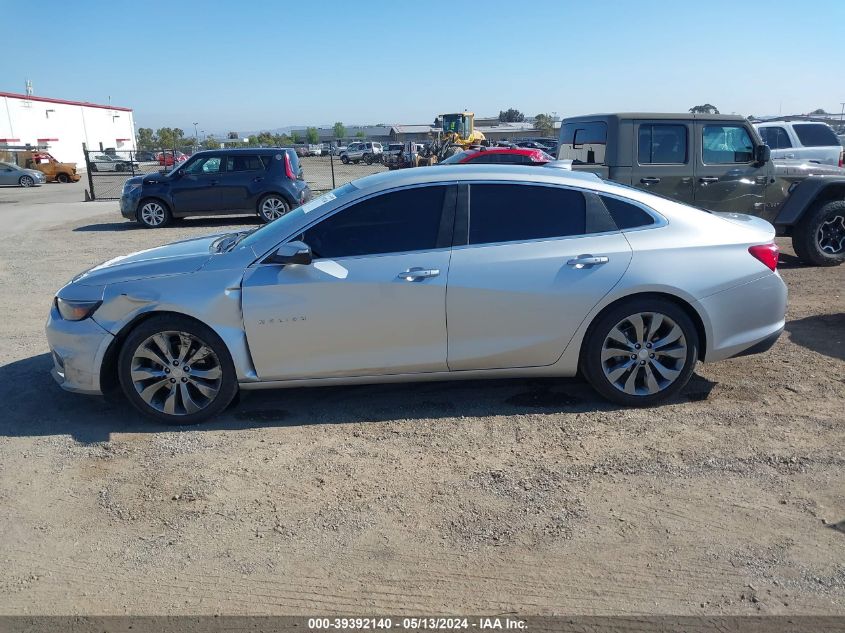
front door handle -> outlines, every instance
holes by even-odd
[[[441,272],[437,269],[424,269],[420,267],[413,267],[398,274],[396,278],[411,282],[417,282],[427,278],[432,278],[438,276]]]
[[[640,183],[645,185],[649,185],[656,184],[660,183],[660,178],[654,177],[645,177],[640,179]]]
[[[594,256],[590,254],[583,254],[567,261],[567,265],[578,269],[591,268],[597,265],[601,265],[609,262],[609,257],[605,256]]]
[[[705,184],[713,183],[719,181],[719,177],[700,177],[699,180],[700,183]]]

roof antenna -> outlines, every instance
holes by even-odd
[[[25,82],[25,92],[27,96],[32,96],[33,94],[33,90],[32,81],[28,79]]]

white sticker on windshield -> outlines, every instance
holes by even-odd
[[[328,192],[317,198],[312,200],[301,207],[303,212],[304,213],[308,213],[313,210],[337,198],[333,192]]]

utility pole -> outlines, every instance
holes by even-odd
[[[841,102],[841,105],[842,109],[840,115],[840,128],[844,127],[843,126],[843,115],[845,115],[845,102]]]
[[[198,127],[198,122],[193,122],[193,124],[195,128],[195,137],[194,148],[195,152],[198,144],[198,132],[197,125]]]

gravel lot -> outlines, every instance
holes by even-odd
[[[681,398],[657,409],[623,410],[605,404],[581,381],[521,380],[309,389],[252,393],[213,423],[193,428],[167,428],[138,417],[126,404],[64,393],[52,382],[43,327],[53,293],[76,272],[116,255],[194,235],[225,230],[236,220],[188,220],[170,229],[144,231],[121,219],[115,204],[79,205],[25,229],[4,221],[0,269],[0,395],[5,411],[0,426],[0,612],[52,614],[288,613],[327,614],[431,613],[732,614],[845,614],[845,414],[845,270],[800,267],[784,239],[782,273],[791,290],[787,332],[769,354],[701,366]],[[0,189],[0,219],[45,213],[48,206],[27,203],[59,195],[81,200],[81,186],[36,190]]]

